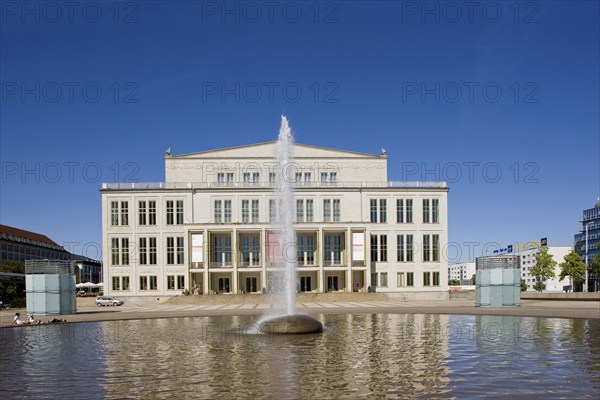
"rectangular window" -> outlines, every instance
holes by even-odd
[[[309,172],[305,172],[304,175],[304,183],[306,184],[310,184],[312,179],[311,173]]]
[[[377,281],[378,281],[377,277],[377,273],[372,273],[371,276],[371,286],[373,287],[377,287]]]
[[[270,199],[269,202],[269,222],[274,223],[272,222],[276,222],[277,218],[277,211],[276,202],[274,199]]]
[[[258,223],[259,221],[259,200],[252,200],[252,222],[254,223]]]
[[[214,203],[214,222],[217,223],[221,223],[222,221],[222,201],[220,200],[215,200]]]
[[[439,199],[432,199],[432,223],[439,223]]]
[[[121,241],[121,255],[122,265],[129,265],[129,239],[127,238],[122,238]]]
[[[157,245],[156,238],[154,237],[150,237],[149,240],[149,264],[152,265],[156,265],[157,263]]]
[[[438,272],[433,272],[433,286],[440,286],[440,273]]]
[[[146,265],[147,263],[147,238],[143,237],[139,237],[139,264],[142,265]]]
[[[375,199],[371,199],[370,202],[370,222],[373,223],[377,223],[377,200]]]
[[[185,288],[185,279],[184,275],[178,275],[177,278],[177,289],[181,289],[180,290]]]
[[[140,282],[140,286],[139,284],[140,290],[146,291],[144,290],[148,290],[148,277],[146,276],[140,276],[139,278]]]
[[[422,203],[423,205],[423,223],[430,223],[430,216],[429,199],[423,199]]]
[[[231,208],[232,203],[231,200],[224,200],[224,222],[227,223],[231,223],[232,219],[232,206]]]
[[[341,220],[341,213],[340,200],[338,199],[334,199],[333,202],[333,222],[340,222]]]
[[[126,226],[128,225],[128,202],[126,201],[122,201],[121,204],[121,225]]]
[[[307,199],[306,202],[306,222],[313,222],[314,220],[314,207],[313,200],[311,199]]]
[[[158,289],[157,284],[157,276],[155,275],[151,275],[153,276],[149,276],[150,288],[150,290],[156,290]]]
[[[397,216],[397,223],[404,223],[404,200],[402,199],[398,199],[396,200]]]
[[[423,286],[431,286],[431,273],[429,272],[423,272]]]
[[[299,222],[304,222],[304,200],[299,199],[297,200],[296,201],[296,221]]]
[[[432,261],[435,262],[439,262],[440,260],[440,253],[439,236],[438,234],[434,234],[433,236],[432,234]]]
[[[118,291],[119,289],[120,291],[120,278],[117,276],[113,276],[112,279],[112,290]]]
[[[120,257],[119,258],[120,253],[119,244],[119,239],[117,238],[112,238],[111,241],[111,249],[112,261],[112,265],[119,265]]]
[[[338,234],[330,234],[324,236],[324,257],[325,265],[340,265],[341,263],[342,235]]]
[[[225,180],[225,176],[224,173],[218,173],[217,176],[217,183],[220,184],[224,184]]]
[[[413,223],[413,200],[411,199],[406,199],[406,223]]]
[[[118,226],[119,224],[119,203],[116,201],[112,201],[111,204],[111,225],[114,226]]]
[[[167,290],[175,290],[175,276],[171,275],[168,275],[167,278]]]
[[[407,272],[406,277],[407,278],[406,281],[407,282],[406,285],[408,287],[413,287],[414,285],[414,273],[412,272]]]
[[[398,272],[397,275],[397,287],[404,287],[405,285],[405,274],[402,272]]]
[[[406,235],[406,261],[409,262],[413,262],[414,247],[413,246],[413,235]]]
[[[295,183],[300,184],[302,181],[302,173],[300,172],[296,172],[295,175]]]
[[[167,264],[171,265],[175,264],[175,238],[173,237],[167,237]]]
[[[405,249],[404,242],[404,235],[397,235],[397,261],[400,262],[404,262],[405,260],[405,255],[404,257],[405,252],[404,247]]]
[[[430,252],[431,254],[430,235],[423,235],[423,262],[427,262],[431,261]]]
[[[324,222],[331,222],[331,200],[329,199],[324,199],[323,204],[323,218]]]
[[[249,212],[250,214],[249,205],[249,200],[242,200],[242,223],[249,223],[250,217]]]
[[[251,177],[250,173],[243,173],[243,183],[250,183],[250,177]]]
[[[177,256],[176,261],[177,259],[177,264],[183,264],[184,262],[184,238],[182,237],[177,237]]]
[[[176,202],[176,224],[180,225],[184,223],[184,213],[183,200],[179,200],[177,201]]]
[[[234,173],[226,173],[226,182],[228,185],[232,185],[234,182]]]
[[[388,259],[387,254],[387,235],[379,235],[380,258],[381,263],[382,262],[387,262]]]
[[[377,262],[378,260],[378,243],[377,236],[375,235],[371,235],[370,239],[371,255],[371,261],[373,262]]]
[[[386,199],[380,199],[379,202],[379,223],[386,223],[387,221],[387,203]]]
[[[130,290],[130,280],[129,276],[123,276],[122,279],[122,290],[126,290],[126,291]]]
[[[146,203],[147,205],[146,201],[140,201],[138,202],[139,216],[139,225],[144,226],[147,224]]]
[[[259,183],[260,179],[260,173],[258,172],[253,172],[252,175],[252,182],[255,183]]]
[[[383,287],[388,287],[388,273],[386,272],[381,272],[380,275],[380,286]]]
[[[166,221],[167,225],[173,225],[174,223],[174,203],[172,200],[168,200],[167,202],[166,200]]]
[[[328,174],[326,172],[322,172],[321,175],[321,183],[325,183],[327,182],[327,178]]]
[[[337,172],[331,172],[329,175],[329,179],[331,183],[337,183]]]
[[[277,177],[275,172],[270,172],[269,175],[269,182],[272,186],[273,185],[276,183]]]
[[[148,201],[148,225],[156,225],[156,201],[152,200],[153,201]]]

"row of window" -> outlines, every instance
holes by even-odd
[[[155,200],[139,200],[138,205],[138,225],[143,226],[156,226],[157,205]],[[129,201],[111,201],[111,226],[129,226]],[[180,225],[184,223],[184,200],[166,200],[166,225]],[[260,222],[259,200],[255,199],[249,200],[244,199],[241,205],[241,215],[242,223],[256,223]],[[214,200],[214,223],[232,223],[232,200]],[[296,222],[314,222],[314,201],[310,199],[296,199]],[[341,222],[341,203],[339,199],[323,199],[323,222]],[[387,199],[370,199],[370,223],[387,223]],[[396,199],[396,223],[413,223],[413,199]],[[439,223],[439,199],[423,199],[423,212],[422,219],[423,223]],[[272,198],[269,202],[269,222],[276,222],[280,214],[278,205]]]
[[[139,291],[154,291],[158,290],[158,280],[156,275],[143,275],[139,277]],[[112,276],[112,291],[130,291],[130,276]],[[167,275],[167,290],[181,290],[185,288],[185,275]]]
[[[338,233],[324,234],[323,253],[325,265],[341,265],[345,263],[345,239],[343,234]],[[228,265],[232,263],[232,235],[214,235],[211,240],[212,249],[210,262]],[[296,241],[297,261],[302,265],[315,265],[315,236],[310,234],[297,234]],[[260,242],[259,235],[241,235],[241,242],[242,264],[247,265],[258,265],[260,258]],[[111,260],[113,266],[130,265],[130,240],[126,237],[121,238],[113,237],[111,241]],[[138,237],[138,253],[140,265],[157,265],[157,237]],[[184,261],[184,236],[167,236],[166,241],[166,258],[167,265],[182,265]],[[412,234],[403,235],[397,235],[396,262],[414,262],[415,244]],[[373,234],[370,238],[371,262],[388,262],[388,235],[383,234],[379,235]],[[438,234],[424,234],[423,241],[422,262],[440,262],[440,243]]]
[[[217,183],[221,185],[233,185],[235,182],[235,176],[233,172],[223,172],[221,173],[217,173]],[[294,178],[294,182],[298,184],[304,183],[308,184],[312,183],[312,172],[296,172]],[[244,172],[242,175],[242,182],[247,184],[250,183],[260,183],[260,173],[256,172]],[[337,183],[337,172],[320,172],[320,183]],[[269,184],[277,184],[278,177],[275,172],[269,172]]]
[[[370,223],[387,223],[387,199],[370,199]],[[413,199],[396,199],[396,223],[413,223]],[[422,199],[422,223],[439,223],[439,199]]]
[[[140,265],[157,265],[157,241],[156,237],[140,237],[138,240],[138,256]],[[122,238],[111,238],[111,261],[113,266],[126,265],[130,265],[130,242],[128,237]],[[184,237],[180,236],[178,237],[166,237],[166,244],[167,265],[180,265],[184,263]]]
[[[138,224],[141,226],[156,226],[157,205],[155,200],[140,200],[138,203]],[[129,226],[129,201],[111,201],[110,209],[111,217],[111,226]],[[184,204],[183,200],[166,200],[166,225],[180,225],[184,223]]]
[[[414,287],[414,272],[397,272],[397,287]],[[440,286],[440,272],[423,272],[423,286]],[[378,287],[388,287],[388,272],[381,272],[379,273],[373,273],[371,277],[372,286]]]

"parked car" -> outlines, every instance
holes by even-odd
[[[120,306],[125,303],[121,300],[114,298],[106,296],[96,297],[96,304],[98,307],[103,306]]]

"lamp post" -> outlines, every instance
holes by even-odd
[[[588,221],[585,225],[586,238],[585,251],[585,282],[583,290],[583,292],[588,292],[588,227],[589,223]]]

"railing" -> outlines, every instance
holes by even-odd
[[[210,262],[209,265],[210,268],[230,268],[233,266],[232,261],[218,261],[216,262]]]
[[[102,190],[156,190],[179,189],[191,189],[238,188],[258,188],[271,189],[276,185],[264,182],[257,183],[249,182],[234,182],[230,183],[206,182],[112,182],[102,184]],[[375,182],[328,182],[292,183],[298,188],[303,187],[320,188],[324,187],[347,188],[447,188],[447,182],[421,181],[377,181]]]

